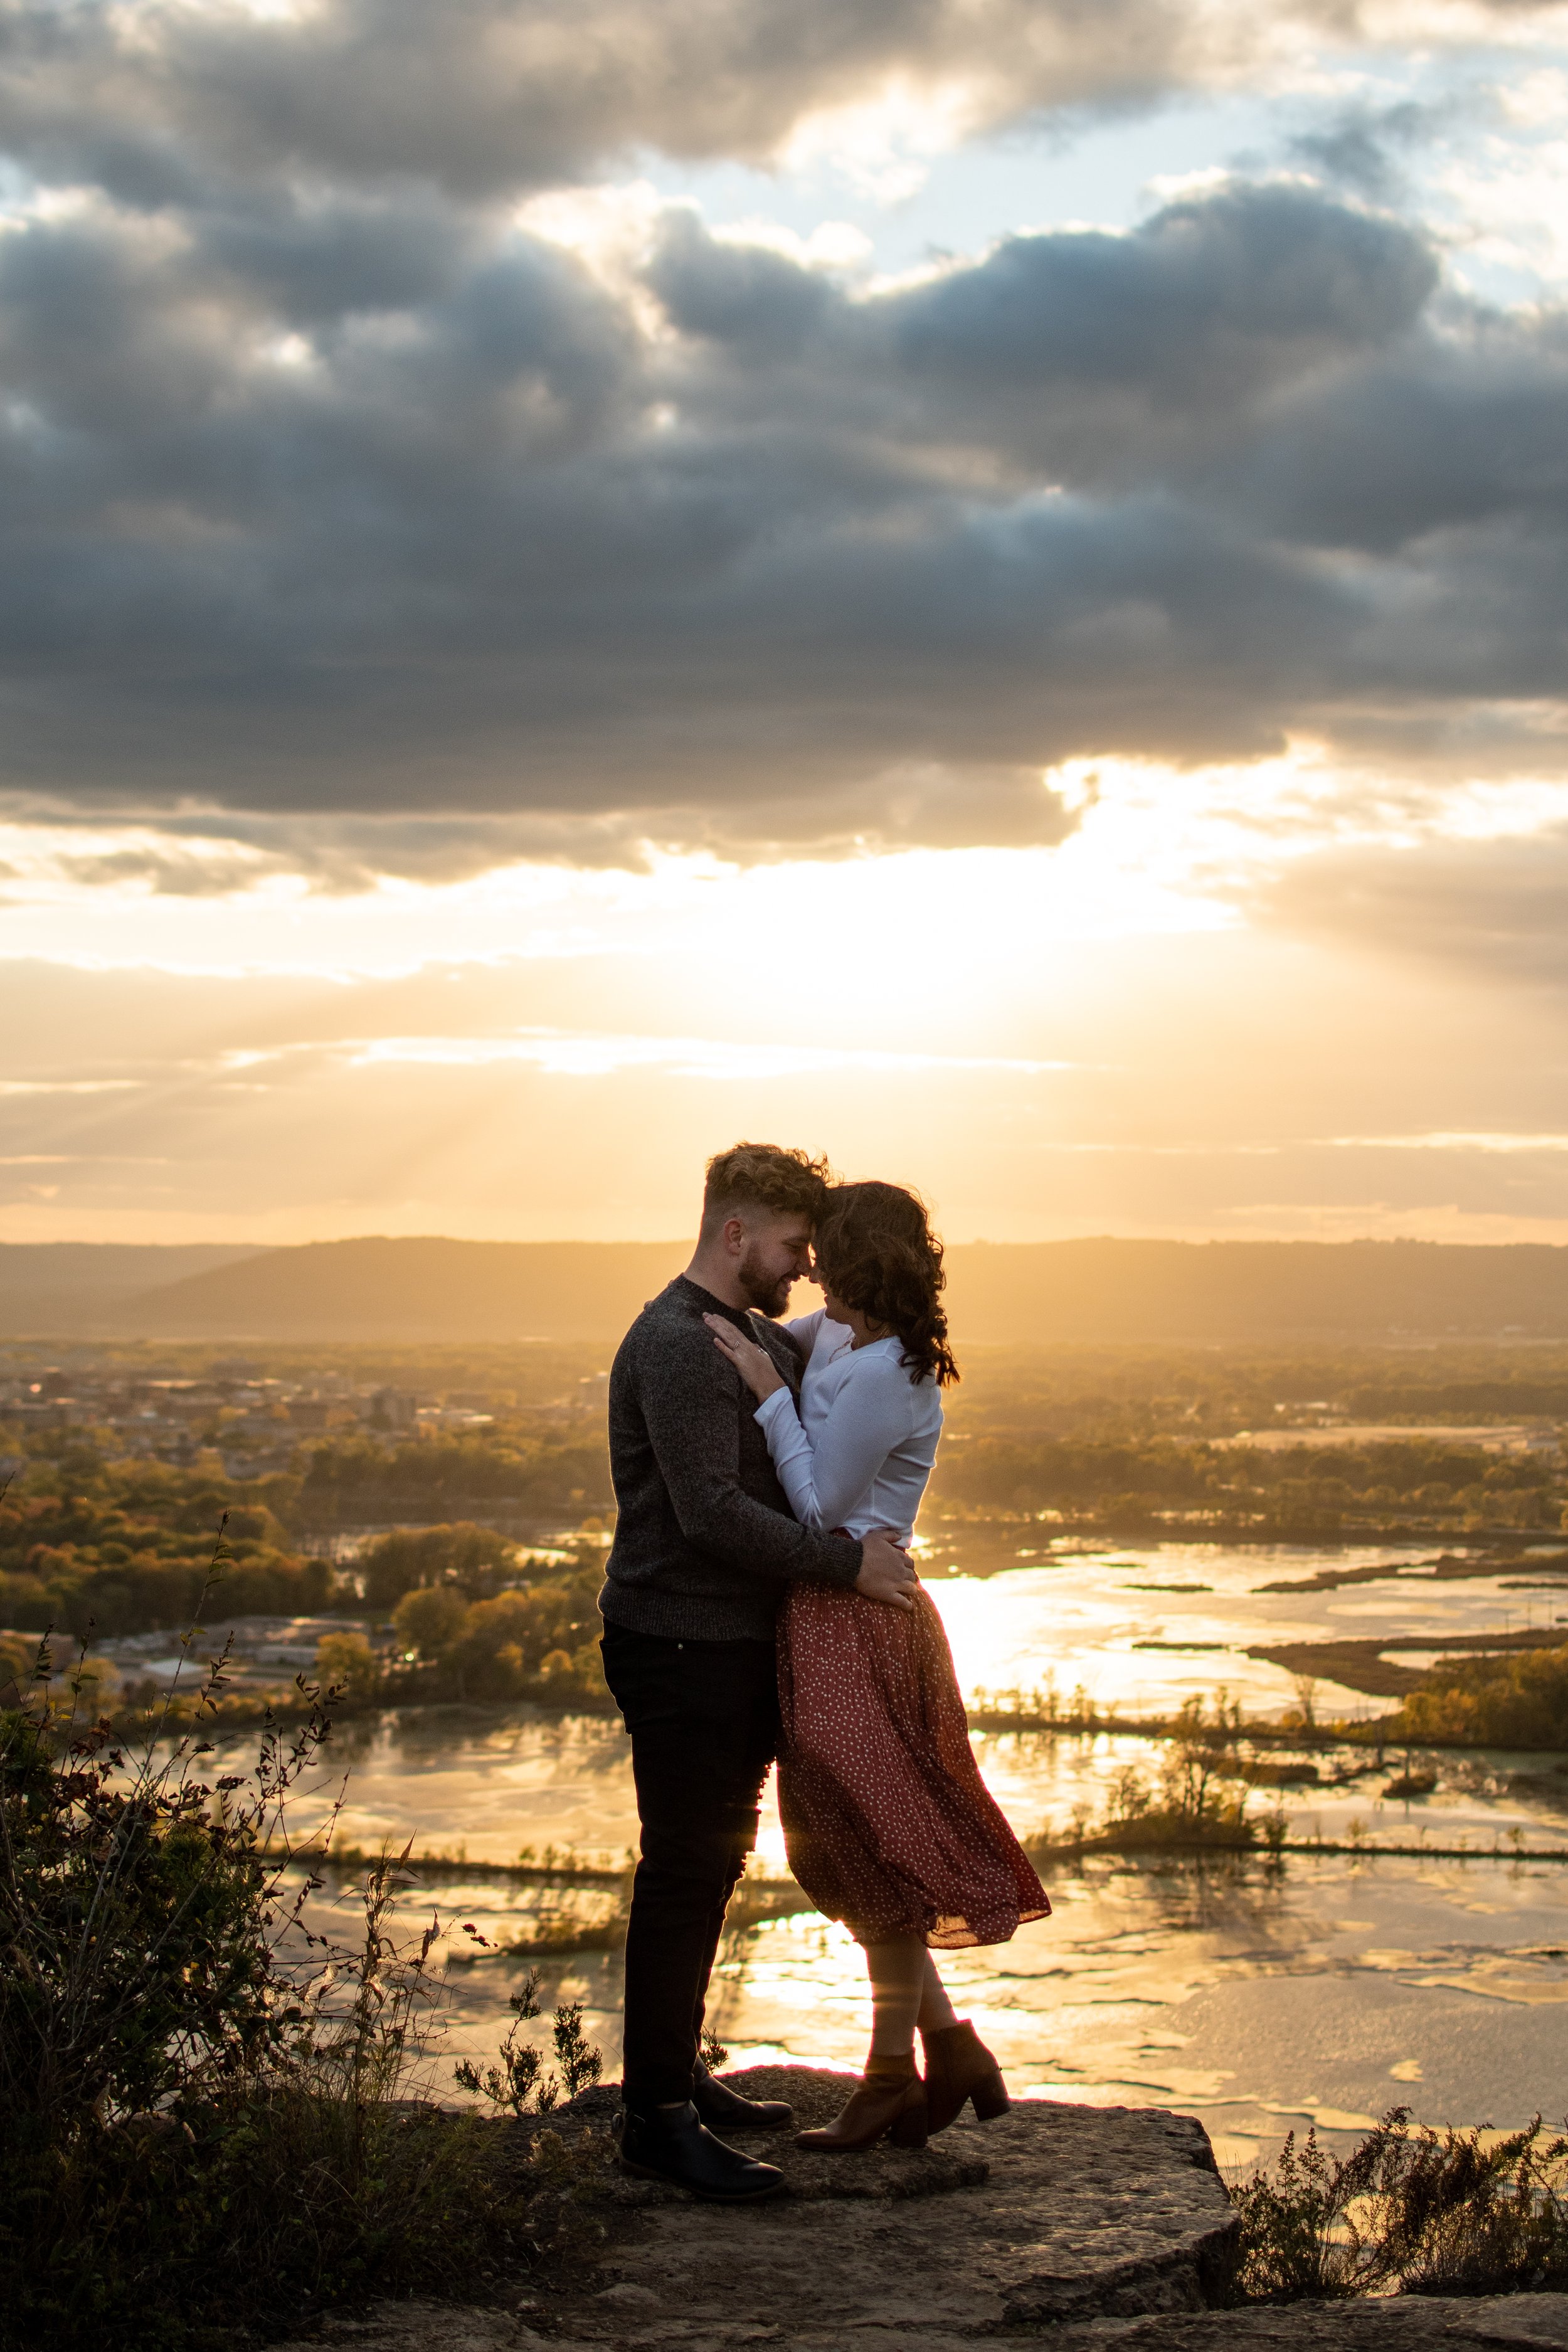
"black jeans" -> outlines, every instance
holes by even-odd
[[[629,1731],[641,1832],[641,1858],[636,1871],[626,1948],[623,2095],[635,2108],[689,2099],[710,1973],[729,1899],[756,1840],[761,1790],[779,1738],[775,1655],[771,1641],[676,1642],[606,1622],[601,1645],[605,1676]]]

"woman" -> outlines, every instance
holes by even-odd
[[[840,2116],[826,2129],[798,2134],[799,2144],[844,2150],[865,2148],[885,2135],[913,2147],[951,2123],[970,2098],[982,2118],[1005,2113],[1008,2099],[995,2059],[950,2004],[930,1951],[1008,1941],[1020,1923],[1049,1913],[1044,1889],[978,1773],[941,1616],[922,1590],[911,1612],[894,1611],[839,1587],[793,1583],[779,1622],[780,1806],[792,1869],[820,1910],[845,1924],[866,1949],[874,2005],[871,2049],[863,2077]],[[814,1279],[824,1287],[824,1307],[786,1326],[806,1357],[799,1408],[767,1353],[720,1316],[706,1318],[717,1344],[760,1401],[757,1414],[784,1490],[803,1524],[859,1535],[889,1528],[909,1542],[943,1424],[941,1389],[958,1378],[942,1305],[942,1251],[917,1196],[896,1186],[869,1181],[837,1188],[816,1235]],[[927,2061],[923,2083],[913,2060],[917,2024]]]

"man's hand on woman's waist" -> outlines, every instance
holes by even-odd
[[[854,1589],[867,1598],[905,1611],[912,1610],[919,1580],[909,1558],[889,1530],[877,1529],[862,1538],[862,1561]]]

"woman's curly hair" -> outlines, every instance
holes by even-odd
[[[948,1342],[947,1318],[940,1296],[945,1286],[942,1244],[931,1230],[924,1203],[910,1191],[880,1181],[864,1181],[833,1187],[816,1228],[815,1253],[818,1275],[837,1298],[900,1338],[912,1383],[931,1375],[944,1387],[961,1377]]]

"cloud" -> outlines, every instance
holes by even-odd
[[[1029,0],[317,0],[298,9],[254,10],[231,0],[79,1],[67,10],[42,0],[5,0],[0,10],[0,141],[48,179],[104,185],[130,205],[181,205],[213,173],[247,184],[279,177],[374,187],[417,180],[480,203],[583,176],[639,148],[691,158],[769,159],[823,118],[890,106],[904,120],[927,110],[949,126],[988,128],[1049,109],[1125,103],[1173,88],[1233,80],[1247,65],[1290,57],[1304,32],[1352,40],[1376,13],[1335,0],[1281,0],[1264,11],[1235,0],[1198,10],[1177,0],[1102,0],[1094,9]],[[1409,40],[1473,37],[1478,22],[1511,29],[1521,15],[1515,0],[1478,0],[1458,23],[1439,0],[1404,8],[1398,33]]]
[[[1077,822],[1042,772],[1078,756],[1123,752],[1177,761],[1256,758],[1300,735],[1381,761],[1468,762],[1482,774],[1558,753],[1568,332],[1550,310],[1504,318],[1459,302],[1420,227],[1298,181],[1228,181],[1166,205],[1136,231],[1023,235],[912,284],[869,290],[790,254],[709,234],[689,206],[644,215],[613,267],[529,232],[500,197],[630,137],[744,152],[900,58],[976,61],[981,29],[1050,74],[1077,40],[1100,64],[1185,37],[1163,12],[858,9],[425,10],[363,2],[268,19],[226,7],[0,13],[13,60],[8,134],[18,155],[80,185],[18,215],[0,238],[0,675],[5,792],[14,814],[224,837],[226,877],[289,869],[348,888],[375,871],[455,875],[502,856],[634,861],[647,841],[759,857],[866,846],[1056,844]],[[201,888],[190,855],[138,842],[79,870],[174,892]]]
[[[132,1088],[141,1082],[128,1079],[60,1080],[44,1081],[0,1081],[0,1095],[7,1097],[51,1095],[84,1095],[124,1091]]]
[[[710,1039],[534,1030],[511,1035],[468,1038],[456,1036],[384,1037],[364,1041],[346,1050],[351,1066],[408,1066],[470,1068],[524,1064],[555,1076],[603,1076],[625,1069],[667,1069],[672,1076],[729,1080],[739,1077],[768,1079],[820,1073],[864,1071],[911,1075],[925,1071],[973,1071],[1032,1076],[1072,1066],[1066,1063],[992,1056],[951,1055],[833,1047],[826,1044],[778,1045]]]
[[[1451,97],[1437,104],[1405,100],[1379,109],[1359,104],[1345,108],[1322,126],[1295,134],[1287,142],[1287,154],[1319,175],[1375,202],[1390,202],[1402,192],[1405,180],[1405,158],[1478,110],[1476,101]]]
[[[1557,824],[1521,838],[1422,844],[1421,850],[1375,849],[1305,858],[1284,873],[1266,894],[1266,909],[1278,923],[1306,935],[1375,944],[1378,949],[1457,968],[1477,980],[1559,992],[1568,988],[1568,931],[1563,914],[1568,900],[1568,825]]]

